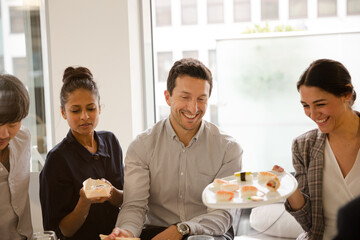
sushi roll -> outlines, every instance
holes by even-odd
[[[274,174],[270,172],[259,172],[258,176],[258,180],[259,184],[263,185],[268,189],[271,191],[277,191],[277,190],[280,186],[280,181],[278,177]]]
[[[252,181],[253,177],[253,176],[252,172],[235,172],[234,175],[238,180],[240,182],[248,181]]]
[[[237,190],[239,190],[239,184],[235,183],[229,183],[231,182],[223,184],[220,186],[220,190],[230,191],[233,192]]]
[[[247,197],[256,196],[258,192],[258,189],[254,186],[246,185],[241,187],[241,193],[242,197],[246,197],[247,199]]]
[[[218,189],[220,189],[221,185],[229,183],[230,182],[222,179],[216,178],[213,182],[213,186]]]
[[[216,192],[216,200],[219,201],[230,201],[232,200],[234,196],[234,192],[227,191],[223,190],[220,190]]]

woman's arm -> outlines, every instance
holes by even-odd
[[[88,199],[85,194],[83,187],[80,191],[80,195],[79,200],[73,211],[71,212],[62,219],[59,224],[59,227],[61,231],[64,236],[69,237],[73,236],[80,228],[84,223],[87,217],[92,203],[102,203],[110,198],[107,197],[97,198]]]

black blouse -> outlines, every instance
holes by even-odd
[[[65,138],[48,153],[44,167],[40,175],[40,198],[42,210],[43,222],[44,230],[53,230],[60,239],[99,239],[99,234],[110,234],[116,223],[119,208],[112,205],[107,201],[100,204],[92,204],[87,217],[84,223],[78,231],[70,238],[64,238],[59,228],[60,221],[74,209],[79,199],[79,191],[83,186],[83,182],[88,178],[98,179],[105,178],[117,189],[123,189],[124,174],[123,171],[122,150],[117,139],[113,133],[103,131],[95,132],[94,137],[98,144],[98,149],[96,153],[91,153],[77,141],[70,130]]]

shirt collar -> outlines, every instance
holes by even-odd
[[[95,130],[94,133],[94,138],[98,145],[98,148],[96,153],[92,153],[86,149],[83,145],[78,142],[72,133],[71,129],[70,129],[66,137],[66,140],[70,143],[72,143],[74,147],[82,157],[84,160],[89,161],[93,159],[97,159],[99,156],[108,158],[110,157],[106,150],[104,141],[100,138],[98,136]]]
[[[171,138],[172,139],[179,139],[171,124],[170,119],[170,117],[168,117],[165,121],[165,127],[168,134]],[[204,130],[204,120],[202,120],[200,126],[199,130],[197,132],[194,136],[191,141],[191,143],[196,142],[203,132]]]

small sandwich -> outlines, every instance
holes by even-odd
[[[83,182],[83,187],[87,198],[93,198],[106,197],[110,196],[111,186],[107,183],[106,182],[99,179],[95,179],[89,178]]]
[[[117,237],[114,239],[119,240],[140,240],[140,238],[129,238]],[[103,240],[107,237],[109,236],[107,235],[100,234],[99,236],[101,240]]]

